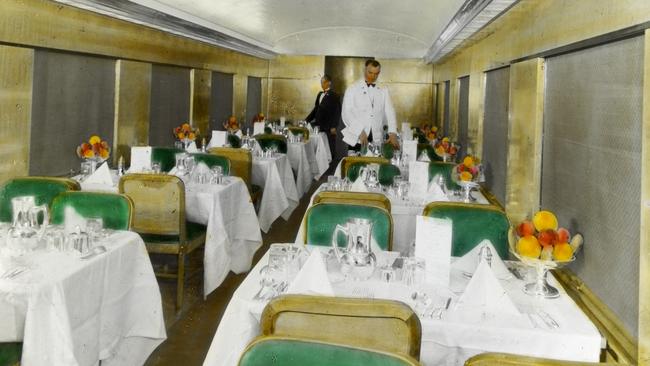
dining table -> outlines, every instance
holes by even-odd
[[[157,346],[166,339],[160,292],[144,243],[137,233],[126,231],[106,231],[94,240],[94,245],[104,249],[85,256],[76,251],[39,247],[34,250],[16,250],[7,241],[7,225],[1,225],[0,230],[0,342],[23,342],[21,365],[71,365],[142,365]],[[62,228],[48,227],[44,235],[46,239]]]
[[[381,275],[381,268],[388,266],[401,254],[394,252],[376,252],[378,265],[372,276],[365,280],[347,278],[340,273],[340,266],[325,247],[299,246],[306,253],[319,249],[327,270],[327,278],[319,280],[330,281],[334,296],[386,299],[401,301],[418,310],[418,300],[423,293],[443,304],[440,309],[432,314],[416,311],[420,321],[422,330],[420,362],[424,365],[461,365],[471,356],[485,352],[501,352],[531,356],[575,361],[598,362],[605,341],[594,325],[554,279],[550,279],[552,285],[560,288],[560,296],[555,299],[545,299],[527,295],[521,289],[529,279],[529,275],[520,279],[514,276],[499,279],[500,284],[517,308],[518,315],[487,313],[479,307],[470,310],[459,308],[459,301],[471,279],[463,272],[451,268],[448,286],[424,284],[415,285],[406,283],[395,276],[395,280],[387,281]],[[261,270],[268,264],[268,251],[250,272],[233,295],[222,317],[204,362],[205,366],[236,366],[240,356],[250,341],[260,334],[260,316],[267,302],[278,293],[259,298],[262,281]],[[509,267],[521,269],[519,262],[507,262]],[[300,271],[310,270],[303,266]],[[314,294],[309,291],[303,292],[297,293]]]
[[[295,173],[297,191],[300,198],[310,189],[314,175],[310,161],[314,161],[314,152],[309,142],[301,141],[287,142],[287,156],[290,162],[292,168]]]
[[[392,193],[382,189],[379,193],[385,194],[390,201],[391,205],[391,214],[393,221],[393,250],[398,251],[406,255],[412,253],[415,240],[416,226],[416,216],[422,214],[425,207],[428,203],[436,201],[441,202],[462,202],[462,198],[452,192],[443,193],[439,191],[435,197],[430,197],[426,199],[419,197],[399,197]],[[487,205],[491,204],[481,191],[474,191],[471,196],[476,199],[475,204]],[[309,244],[304,242],[304,225],[301,223],[295,239],[295,244]],[[329,189],[328,183],[323,183],[313,193],[307,210],[312,206],[314,197],[321,192]],[[307,211],[301,222],[304,223]],[[354,192],[354,187],[349,190]]]
[[[260,225],[246,185],[241,178],[232,176],[224,177],[222,183],[197,183],[191,180],[189,174],[179,176],[185,182],[185,194],[186,216],[187,220],[207,226],[207,230],[203,261],[204,269],[204,297],[213,291],[223,282],[230,271],[239,274],[251,269],[253,256],[262,243]],[[111,184],[86,183],[82,178],[80,183],[83,190],[117,192],[119,177],[113,170]]]
[[[288,220],[293,211],[298,205],[300,197],[298,193],[292,170],[288,159],[285,154],[278,154],[271,157],[254,156],[252,166],[252,183],[263,188],[263,193],[259,205],[257,213],[260,227],[263,232],[268,232],[274,221],[281,217],[285,220]]]
[[[332,153],[330,148],[327,134],[324,132],[319,132],[316,134],[312,134],[309,140],[309,147],[313,153],[309,155],[314,180],[318,180],[329,168],[330,163],[332,160]]]

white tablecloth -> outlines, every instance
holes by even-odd
[[[304,142],[291,142],[287,144],[287,154],[292,168],[296,175],[296,186],[299,197],[302,197],[309,189],[314,176],[312,172],[310,161],[310,151],[313,157],[313,151],[309,148],[309,144]]]
[[[222,283],[230,270],[236,273],[246,272],[251,268],[253,255],[262,244],[262,238],[258,220],[245,183],[238,177],[226,177],[227,183],[223,185],[205,184],[186,184],[186,214],[189,221],[207,225],[207,234],[205,246],[204,265],[204,296],[208,295]]]
[[[13,279],[0,279],[0,342],[23,341],[22,365],[96,365],[100,359],[103,365],[142,365],[149,355],[166,337],[160,293],[149,258],[141,238],[135,232],[115,232],[100,243],[107,247],[108,251],[91,259],[83,260],[71,254],[38,250],[10,260],[6,249],[0,252],[0,274],[18,263],[30,269]]]
[[[226,177],[224,185],[208,184],[185,183],[186,193],[186,216],[189,221],[199,223],[207,226],[207,234],[204,253],[204,296],[208,295],[222,283],[230,270],[236,273],[248,272],[252,264],[252,258],[255,252],[262,244],[262,238],[258,220],[245,183],[238,177]],[[117,192],[117,186],[87,185],[81,182],[82,190],[100,190]]]
[[[412,246],[415,240],[416,220],[416,215],[422,215],[426,203],[419,200],[401,200],[396,197],[390,196],[391,206],[391,214],[393,218],[393,250],[408,255],[412,249]],[[302,223],[295,239],[295,244],[305,244],[303,239],[304,233]],[[479,192],[473,192],[472,195],[477,199],[477,203],[482,204],[488,204],[487,199]],[[314,196],[320,192],[326,189],[326,184],[322,184],[313,194],[310,201],[309,207],[311,207]],[[441,200],[447,200],[451,201],[458,200],[458,197],[451,195],[446,197],[441,197]],[[304,222],[305,216],[301,222]]]
[[[287,157],[283,153],[271,158],[254,157],[253,161],[252,174],[252,183],[264,188],[258,211],[259,224],[262,231],[268,232],[273,222],[280,216],[287,221],[299,202],[299,197],[292,171]]]
[[[320,132],[314,136],[312,135],[309,140],[309,145],[312,152],[313,150],[313,155],[310,154],[310,162],[314,179],[317,180],[326,172],[332,159],[332,155],[330,149],[327,134],[324,132]]]
[[[455,302],[460,295],[444,289],[432,290],[431,294],[438,292],[439,296],[452,296],[451,308],[439,319],[421,319],[422,333],[421,362],[425,365],[462,365],[467,358],[482,352],[504,352],[543,357],[580,361],[598,362],[603,339],[594,326],[561,288],[561,298],[549,300],[535,299],[524,294],[522,290],[524,282],[513,278],[501,283],[522,314],[502,319],[478,316],[475,320],[454,320]],[[260,333],[259,318],[266,302],[251,300],[259,289],[260,277],[258,270],[268,262],[268,252],[250,273],[234,294],[222,318],[204,362],[204,366],[227,366],[236,365],[241,354],[248,343]],[[376,274],[370,281],[345,281],[332,285],[337,296],[361,296],[399,300],[413,306],[410,296],[412,290],[398,282],[389,284],[380,283]],[[559,329],[549,329],[543,326],[535,327],[526,315],[539,310],[547,311],[559,324]],[[451,288],[464,288],[468,280],[453,270]]]

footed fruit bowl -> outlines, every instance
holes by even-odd
[[[570,235],[568,229],[557,227],[557,220],[554,214],[549,211],[540,211],[534,216],[532,221],[525,220],[516,227],[509,230],[509,251],[526,266],[534,268],[536,272],[536,278],[534,282],[528,283],[524,286],[524,292],[530,295],[546,298],[555,298],[559,297],[558,289],[550,285],[547,280],[548,270],[560,268],[574,261],[576,253],[581,249],[583,238],[581,234]]]

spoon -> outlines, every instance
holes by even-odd
[[[85,254],[87,255],[81,257],[82,260],[86,260],[94,257],[107,251],[106,247],[102,245],[96,247],[94,247],[90,254]]]

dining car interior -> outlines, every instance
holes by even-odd
[[[0,0],[0,366],[88,366],[193,365],[218,366],[309,365],[319,366],[458,365],[650,365],[650,0],[270,0]]]

